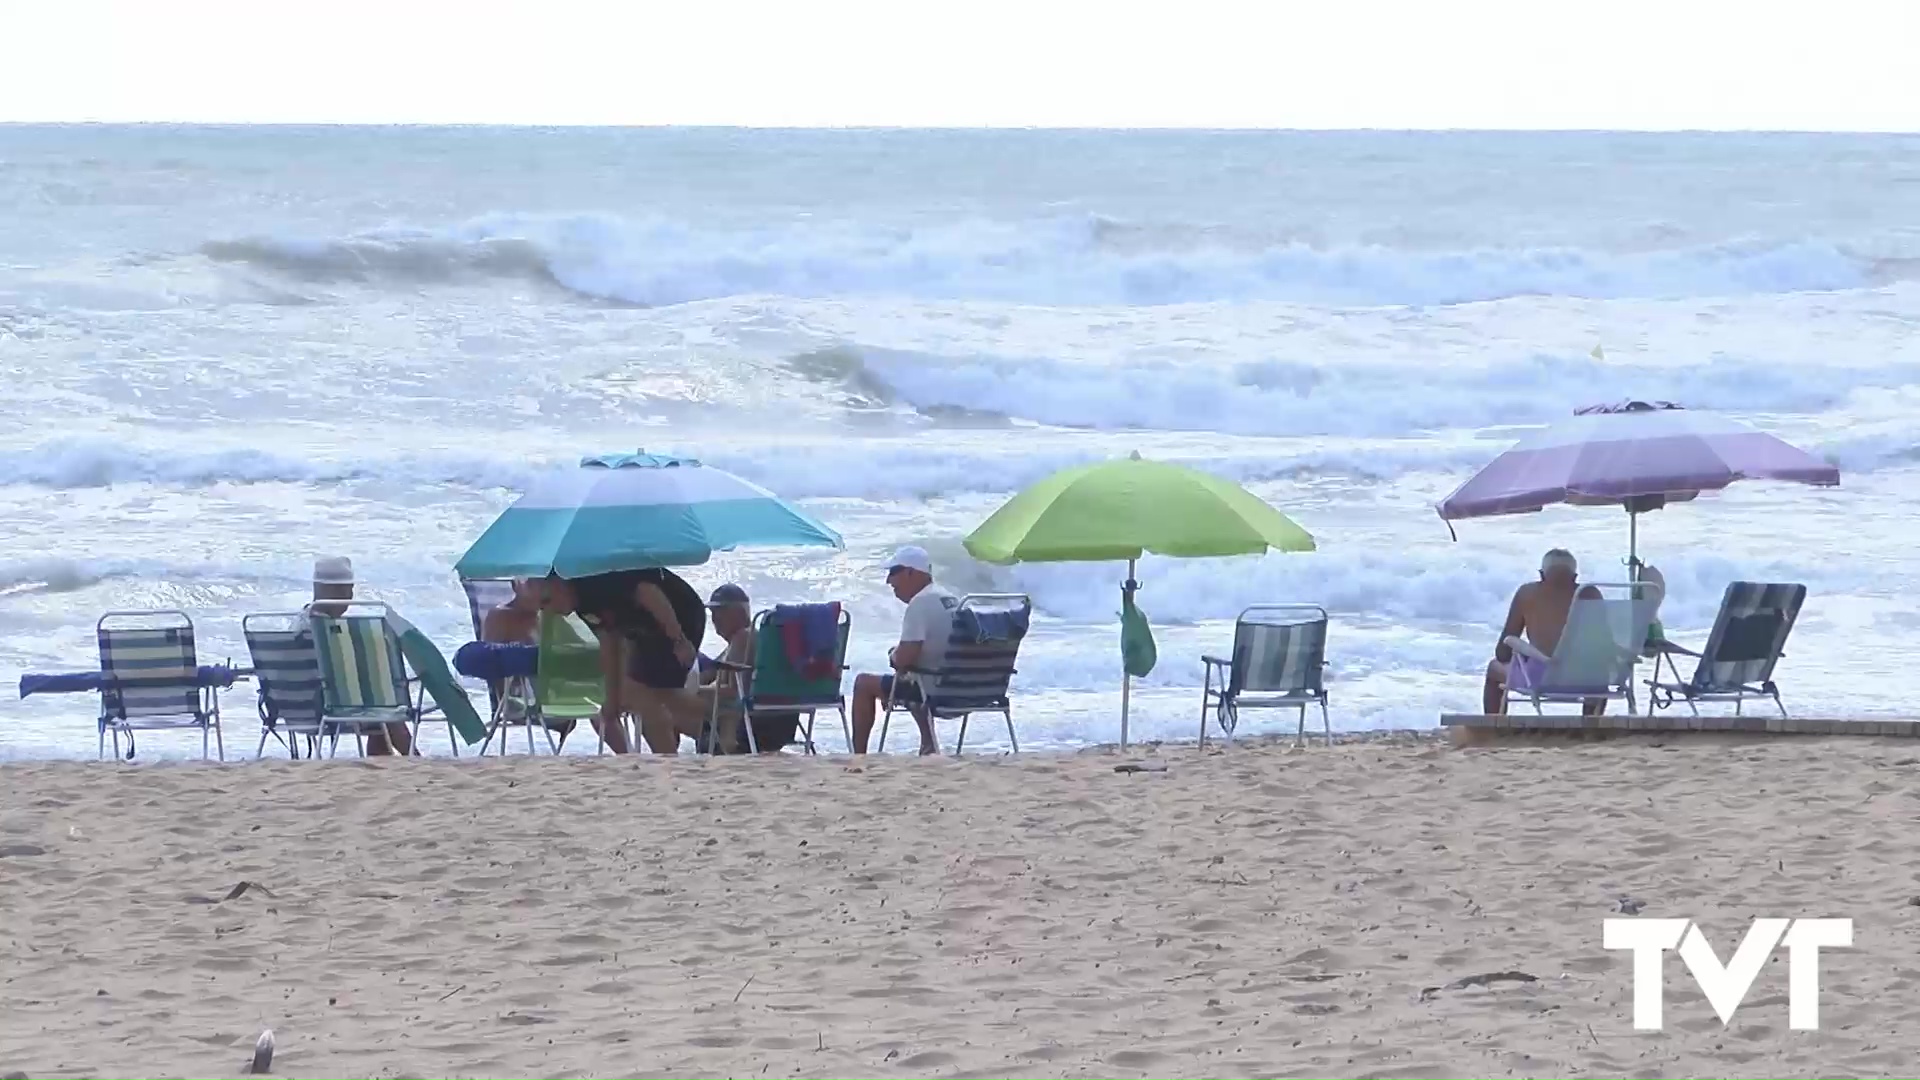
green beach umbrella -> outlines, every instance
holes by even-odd
[[[1047,477],[1008,501],[963,541],[970,555],[987,563],[1127,561],[1129,570],[1122,586],[1122,635],[1123,677],[1121,745],[1127,745],[1131,678],[1149,673],[1157,659],[1145,616],[1134,603],[1136,562],[1144,553],[1195,558],[1257,554],[1272,550],[1298,552],[1315,550],[1314,538],[1286,516],[1230,480],[1184,466],[1141,459],[1137,452],[1129,457],[1066,469]]]

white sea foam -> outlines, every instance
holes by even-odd
[[[669,220],[611,216],[497,213],[446,226],[391,226],[333,238],[270,234],[209,241],[202,251],[217,261],[247,264],[310,281],[394,282],[404,286],[506,277],[548,281],[587,297],[652,306],[742,295],[909,297],[927,299],[977,299],[1055,305],[1155,305],[1227,300],[1281,300],[1323,305],[1442,305],[1538,294],[1595,298],[1717,296],[1853,289],[1886,279],[1889,267],[1827,243],[1737,243],[1667,251],[1613,252],[1555,248],[1428,251],[1375,247],[1316,248],[1297,243],[1246,250],[1209,237],[1160,250],[1114,244],[1112,225],[1095,218],[1005,222],[975,221],[913,229],[820,224],[733,230],[704,229]]]

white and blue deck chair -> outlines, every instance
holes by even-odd
[[[1746,697],[1771,698],[1783,717],[1788,715],[1772,677],[1808,591],[1804,584],[1735,581],[1728,585],[1704,650],[1694,652],[1667,640],[1658,644],[1653,679],[1647,682],[1652,709],[1661,709],[1683,700],[1695,716],[1700,702],[1732,702],[1737,716]],[[1672,657],[1677,654],[1697,658],[1692,678],[1682,681]],[[1672,672],[1672,681],[1660,681],[1659,668],[1663,660]]]
[[[120,735],[127,736],[129,759],[133,753],[133,733],[138,730],[201,730],[203,759],[208,758],[209,733],[220,760],[224,760],[217,691],[200,678],[193,624],[184,611],[164,610],[137,612],[108,612],[96,624],[101,673],[101,707],[99,717],[99,757],[105,757],[107,735],[112,734],[115,757],[120,757]]]
[[[1648,581],[1639,583],[1582,585],[1581,592],[1597,589],[1601,596],[1575,596],[1558,644],[1550,657],[1519,635],[1504,639],[1516,657],[1508,667],[1506,702],[1525,701],[1541,713],[1543,704],[1575,704],[1624,700],[1631,715],[1638,712],[1633,687],[1633,667],[1642,655],[1659,598],[1658,587]]]
[[[300,740],[305,739],[308,759],[318,757],[318,744],[324,735],[322,679],[319,660],[307,616],[303,613],[268,613],[244,615],[241,625],[253,664],[262,734],[255,758],[262,757],[269,736],[280,742],[295,760],[300,757]]]
[[[884,751],[888,722],[895,711],[924,709],[931,723],[954,719],[960,720],[954,753],[962,754],[969,717],[974,712],[1000,713],[1005,721],[1011,752],[1018,754],[1017,734],[1011,714],[1010,681],[1016,670],[1019,647],[1029,629],[1032,606],[1030,598],[1023,594],[971,594],[963,598],[954,612],[946,651],[939,669],[914,669],[913,691],[898,677],[884,706],[878,749]]]
[[[1295,744],[1303,743],[1308,706],[1318,704],[1323,714],[1323,729],[1328,745],[1332,742],[1325,681],[1328,613],[1317,605],[1273,604],[1248,606],[1237,618],[1231,657],[1202,656],[1205,671],[1199,741],[1204,747],[1207,736],[1207,719],[1211,712],[1227,741],[1231,743],[1241,709],[1294,708],[1299,712]]]

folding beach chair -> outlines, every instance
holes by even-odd
[[[1704,650],[1694,652],[1667,640],[1658,645],[1653,679],[1647,682],[1651,707],[1658,710],[1683,700],[1695,716],[1700,702],[1733,702],[1737,716],[1746,697],[1771,698],[1783,717],[1788,715],[1772,677],[1807,593],[1806,585],[1735,581],[1728,585]],[[1681,681],[1673,656],[1677,654],[1697,658],[1691,679]],[[1660,681],[1659,671],[1662,661],[1672,670],[1672,681]]]
[[[1600,598],[1576,596],[1570,607],[1565,628],[1552,656],[1548,656],[1520,636],[1509,636],[1504,642],[1515,652],[1517,661],[1510,665],[1506,691],[1506,701],[1527,701],[1540,713],[1542,704],[1579,704],[1593,700],[1624,700],[1630,714],[1637,712],[1632,673],[1646,642],[1659,596],[1651,582],[1631,584],[1601,584],[1593,586],[1604,593]],[[1537,676],[1530,676],[1525,665],[1517,662],[1522,655],[1542,666]],[[1610,590],[1620,593],[1615,596],[1603,595]]]
[[[129,759],[133,753],[133,733],[138,730],[201,730],[203,759],[207,758],[209,731],[220,760],[225,760],[216,690],[200,679],[193,624],[183,611],[108,612],[97,621],[96,632],[102,678],[98,755],[105,758],[107,734],[112,734],[115,758],[120,756],[120,735],[127,735]]]
[[[309,758],[318,757],[318,744],[324,733],[322,674],[309,620],[304,613],[263,613],[243,616],[242,629],[252,660],[262,732],[255,759],[262,757],[269,736],[280,742],[295,760],[299,758],[299,740],[305,739]]]
[[[533,728],[541,727],[551,752],[558,754],[578,722],[589,722],[600,713],[605,684],[599,663],[599,645],[593,634],[576,617],[541,613],[539,623],[537,667],[533,676],[510,678],[494,710],[480,753],[483,757],[496,736],[500,736],[500,754],[507,753],[505,729],[518,724],[525,727],[529,754],[537,752]],[[604,751],[604,736],[599,745]]]
[[[1251,606],[1238,615],[1231,657],[1202,656],[1205,673],[1199,739],[1202,746],[1206,743],[1208,715],[1211,711],[1227,741],[1231,742],[1241,709],[1295,708],[1299,714],[1295,745],[1303,743],[1308,706],[1317,704],[1323,713],[1323,729],[1328,745],[1332,744],[1325,677],[1329,614],[1318,605],[1274,604]]]
[[[1028,631],[1032,604],[1025,594],[975,594],[964,597],[954,612],[946,651],[939,669],[914,669],[920,702],[904,697],[901,680],[895,679],[893,692],[884,704],[878,749],[884,751],[888,722],[894,711],[924,707],[933,723],[948,719],[961,720],[954,752],[961,755],[969,717],[973,712],[998,712],[1004,717],[1012,753],[1018,753],[1017,736],[1011,714],[1009,684],[1016,671],[1019,646]]]
[[[461,584],[467,598],[473,635],[472,641],[482,640],[484,619],[487,613],[513,599],[512,581],[503,580],[478,580],[462,579]],[[501,705],[501,689],[489,682],[490,716],[498,716]]]
[[[322,734],[333,739],[330,756],[336,755],[339,735],[352,733],[360,755],[365,756],[365,733],[395,722],[407,725],[418,753],[418,730],[424,714],[424,687],[415,691],[407,673],[399,638],[387,625],[384,604],[362,601],[329,601],[326,605],[345,609],[341,615],[319,615],[310,604],[307,610],[321,673],[323,704]],[[355,609],[378,609],[372,613],[355,613]],[[459,747],[449,730],[456,757]]]
[[[704,744],[711,751],[722,723],[743,720],[748,748],[753,754],[761,751],[754,721],[793,716],[799,724],[804,753],[817,753],[813,732],[817,711],[831,708],[838,713],[849,752],[852,746],[850,726],[842,687],[850,634],[850,616],[843,605],[781,605],[756,615],[752,631],[755,643],[752,668],[718,660],[719,667],[733,680],[736,705],[729,707],[713,694]],[[828,670],[812,675],[796,669],[786,647],[787,626],[808,619],[806,608],[831,608],[838,640]]]

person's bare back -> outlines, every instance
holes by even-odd
[[[1565,581],[1534,581],[1521,585],[1513,598],[1512,608],[1522,624],[1508,632],[1523,635],[1526,640],[1547,656],[1553,654],[1563,633],[1577,588],[1576,582],[1570,579]]]

